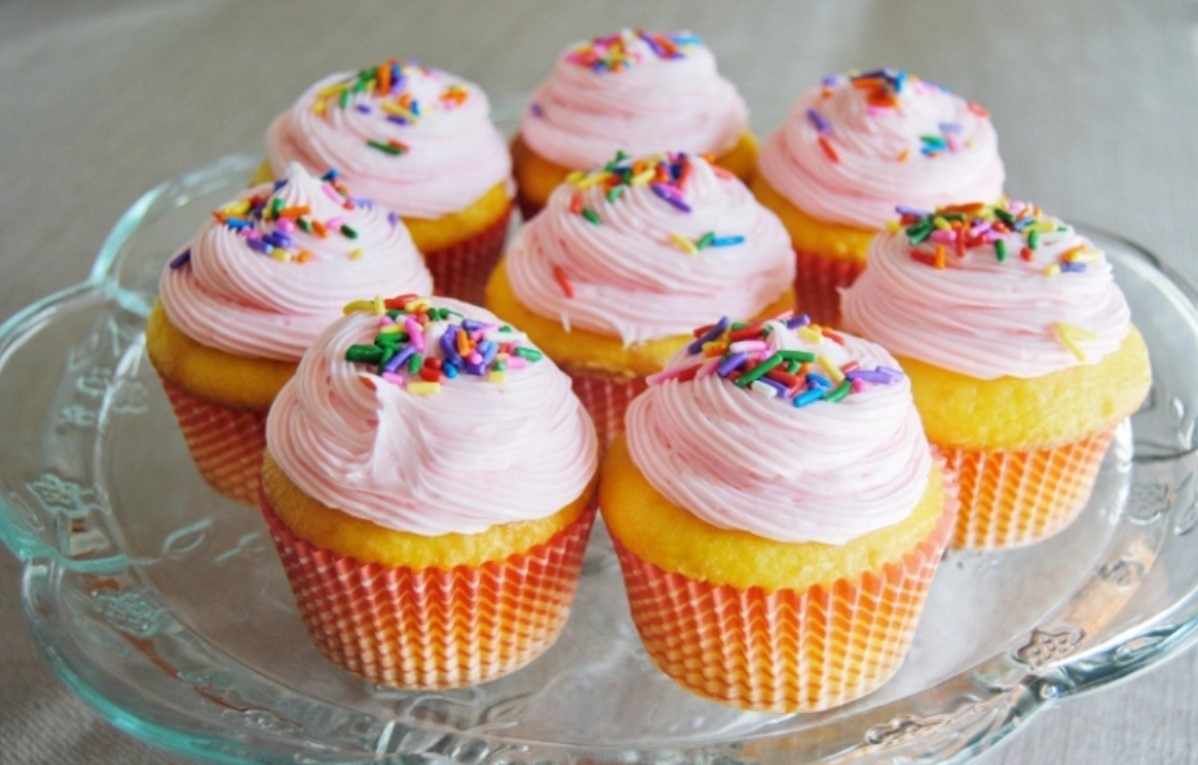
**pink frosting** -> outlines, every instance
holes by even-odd
[[[1006,376],[1032,378],[1081,364],[1093,364],[1119,347],[1130,328],[1129,309],[1104,255],[1071,227],[1041,215],[1032,227],[1041,229],[1035,250],[1027,246],[1028,231],[992,236],[993,241],[966,248],[960,258],[946,235],[943,242],[928,240],[913,248],[905,229],[876,236],[868,253],[869,267],[842,296],[843,321],[846,327],[885,346],[893,352],[983,380]],[[936,246],[946,247],[943,270],[935,267]],[[1031,218],[1032,208],[1013,202],[1010,209],[1029,211],[1018,216]],[[996,251],[1000,240],[1007,256],[1000,262]]]
[[[339,91],[358,82],[363,73],[336,73],[316,83],[274,121],[266,136],[266,149],[274,172],[279,175],[291,161],[298,161],[316,172],[335,167],[358,192],[391,208],[406,218],[433,219],[468,207],[492,187],[509,179],[511,167],[507,144],[489,118],[490,104],[479,86],[441,71],[415,64],[384,63],[393,73],[390,87],[384,90],[378,78],[361,78],[370,85],[350,95],[343,108]],[[401,147],[396,154],[369,145],[369,141]]]
[[[568,168],[589,168],[608,160],[617,149],[640,155],[664,150],[721,154],[730,151],[747,128],[747,108],[733,85],[717,73],[714,55],[693,33],[641,33],[625,30],[618,34],[572,45],[561,55],[550,77],[538,87],[520,126],[521,139],[538,155]],[[663,48],[663,40],[672,46],[672,53]]]
[[[888,69],[877,90],[855,86],[851,77],[835,76],[800,96],[784,124],[764,141],[758,168],[766,181],[799,209],[820,220],[867,229],[880,229],[899,203],[932,208],[947,204],[972,201],[992,202],[1000,198],[1005,177],[993,126],[984,109],[932,83]]]
[[[403,224],[390,212],[364,199],[343,196],[344,186],[338,189],[294,164],[287,168],[282,186],[276,190],[269,184],[251,189],[222,209],[229,210],[240,200],[262,200],[268,213],[277,198],[282,209],[309,207],[305,215],[274,220],[242,210],[230,215],[232,225],[210,218],[160,277],[160,296],[171,324],[199,343],[242,356],[297,361],[313,339],[354,297],[376,291],[428,293],[433,281]],[[324,237],[303,231],[299,223],[316,222],[331,229]],[[261,237],[288,236],[291,243],[282,247],[267,246]],[[357,237],[353,238],[339,230],[341,224]],[[233,228],[242,220],[249,224],[243,228]]]
[[[781,296],[793,281],[794,260],[788,235],[777,217],[760,205],[736,177],[692,154],[645,158],[650,170],[661,161],[668,166],[690,165],[681,192],[637,180],[616,186],[622,193],[613,201],[608,200],[607,170],[595,170],[555,189],[545,209],[521,230],[506,254],[506,268],[515,294],[527,308],[564,324],[620,337],[627,344],[687,333],[715,312],[741,318],[752,317]],[[715,244],[689,254],[679,238],[698,244],[709,231]],[[615,164],[617,168],[630,167],[638,160],[626,157]],[[673,194],[689,213],[658,194]],[[584,209],[597,215],[598,226],[583,215]],[[561,279],[569,282],[572,295],[567,295]]]
[[[912,399],[908,380],[900,374],[892,384],[870,386],[835,403],[821,400],[797,409],[787,398],[775,398],[767,387],[745,390],[710,370],[710,363],[691,381],[658,380],[630,405],[625,422],[631,458],[652,486],[674,503],[716,527],[744,531],[776,541],[840,544],[905,519],[913,510],[926,489],[930,466],[929,448]],[[846,335],[842,344],[801,339],[782,322],[769,322],[766,355],[780,349],[807,350],[824,356],[838,366],[855,360],[865,369],[896,366],[893,358],[880,346]],[[670,362],[665,373],[705,361],[684,350]]]
[[[498,385],[486,377],[463,374],[442,383],[440,393],[414,396],[405,385],[388,383],[365,367],[345,361],[349,346],[371,342],[379,328],[379,318],[370,312],[357,312],[333,323],[319,336],[273,404],[267,423],[268,450],[289,478],[307,494],[329,506],[384,527],[427,536],[480,532],[498,524],[542,518],[559,511],[582,494],[598,467],[595,428],[571,389],[571,381],[547,359],[508,370],[506,381]],[[435,304],[488,324],[499,321],[485,310],[449,299],[437,298]],[[441,358],[439,338],[447,329],[446,321],[433,321],[424,328],[424,347],[430,357]]]

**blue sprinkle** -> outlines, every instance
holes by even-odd
[[[275,181],[273,185],[272,193],[279,191],[282,188],[288,183],[288,180],[284,178]]]
[[[830,380],[816,373],[808,373],[806,376],[806,381],[808,385],[814,388],[829,389],[833,387]]]
[[[275,247],[287,248],[291,246],[292,242],[292,238],[282,231],[273,231],[263,235],[262,240],[267,243]]]
[[[330,182],[336,179],[339,175],[339,171],[335,168],[331,168],[321,177],[321,181]]]
[[[247,220],[239,218],[226,218],[225,225],[231,229],[235,230],[239,230],[251,227],[252,223]]]
[[[719,247],[731,246],[743,243],[746,238],[742,235],[732,235],[734,236],[718,237],[712,239],[711,244],[712,246]]]
[[[1086,263],[1078,263],[1065,261],[1061,261],[1060,265],[1061,271],[1068,272],[1080,273],[1086,271]]]
[[[494,360],[498,352],[498,345],[491,341],[484,341],[478,344],[478,350],[481,354],[483,358],[483,364],[489,366]]]
[[[445,362],[442,366],[442,371],[447,379],[453,379],[457,377],[459,373],[458,368],[454,363]]]
[[[794,407],[799,408],[809,405],[823,398],[825,391],[818,389],[813,389],[804,392],[795,397],[793,401]]]
[[[172,270],[177,270],[189,262],[191,258],[191,250],[189,247],[177,255],[170,261],[169,266]]]

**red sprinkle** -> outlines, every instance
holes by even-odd
[[[405,305],[418,297],[415,293],[409,293],[390,298],[384,299],[384,308],[389,309],[402,309]]]
[[[569,210],[571,214],[579,214],[581,213],[583,201],[580,194],[576,193],[572,197]]]
[[[568,277],[563,269],[556,264],[553,268],[553,276],[561,288],[566,298],[571,299],[574,297],[574,292],[573,287]]]
[[[840,159],[838,154],[832,145],[825,136],[821,135],[818,139],[819,144],[824,152],[831,161],[838,163]]]
[[[733,342],[744,339],[758,338],[763,328],[763,323],[759,322],[737,330],[734,330],[729,333],[729,340]]]
[[[1024,261],[1028,262],[1032,261],[1034,256],[1032,250],[1025,246],[1020,250],[1020,256]]]

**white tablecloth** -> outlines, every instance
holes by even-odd
[[[1057,214],[1120,232],[1157,252],[1192,281],[1198,281],[1198,36],[1198,3],[1185,0],[1153,2],[976,2],[705,3],[418,2],[404,3],[158,2],[0,0],[0,319],[34,299],[82,280],[109,225],[142,191],[169,177],[229,153],[260,150],[265,124],[307,85],[322,75],[399,55],[442,66],[482,83],[497,104],[518,104],[566,42],[626,26],[688,27],[704,35],[719,57],[721,69],[750,95],[759,132],[775,127],[793,96],[825,73],[855,67],[896,66],[920,73],[987,104],[995,118],[1013,196],[1035,200]],[[1109,765],[1198,762],[1198,652],[1190,652],[1162,669],[1047,712],[981,761],[986,764],[1063,762]],[[29,637],[19,606],[20,568],[12,557],[0,555],[0,762],[43,763],[83,762],[140,763],[183,762],[135,741],[105,724],[56,681]]]

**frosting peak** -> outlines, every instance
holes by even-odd
[[[779,541],[839,544],[904,519],[926,490],[931,455],[911,395],[909,383],[887,351],[872,343],[785,317],[746,326],[722,321],[696,330],[696,343],[679,353],[631,405],[625,418],[630,455],[649,482],[671,501],[718,528],[736,529]]]
[[[383,287],[393,291],[430,291],[432,279],[403,224],[394,213],[353,194],[333,170],[322,177],[311,176],[300,164],[292,163],[279,181],[251,189],[213,213],[191,242],[173,260],[160,279],[161,302],[172,324],[197,342],[239,355],[297,361],[310,342],[353,296]]]
[[[985,108],[956,96],[940,86],[900,71],[886,69],[864,74],[832,76],[798,98],[783,126],[763,142],[759,169],[768,182],[795,205],[820,220],[868,229],[880,229],[899,202],[928,208],[963,201],[993,202],[1001,196],[1004,174],[994,129]]]
[[[480,308],[448,299],[403,297],[390,301],[365,301],[350,307],[359,308],[331,325],[319,336],[273,404],[267,423],[267,447],[289,478],[308,494],[327,505],[379,525],[426,536],[480,532],[497,524],[547,517],[581,495],[597,468],[597,448],[593,425],[573,393],[570,380],[519,333]],[[407,352],[402,364],[389,363]]]
[[[900,207],[901,221],[874,239],[868,254],[869,268],[841,297],[845,326],[888,347],[892,352],[984,380],[1005,376],[1032,378],[1080,364],[1092,364],[1116,350],[1131,327],[1129,309],[1104,254],[1067,224],[1043,214],[1037,207],[1014,201],[1001,205],[957,205],[930,212]]]
[[[311,86],[290,108],[278,116],[268,131],[266,145],[273,171],[279,176],[290,161],[297,161],[310,168],[336,167],[360,192],[411,218],[434,218],[465,208],[510,175],[510,160],[505,141],[490,119],[490,104],[479,86],[437,69],[393,59],[372,68],[332,75]]]
[[[747,128],[747,108],[733,85],[718,74],[714,56],[699,37],[688,32],[658,33],[627,29],[617,34],[569,46],[559,59],[550,77],[538,87],[520,126],[521,139],[539,155],[567,168],[585,168],[602,164],[618,149],[640,154],[669,150],[721,154],[731,149]]]
[[[787,234],[777,217],[757,203],[743,183],[724,170],[693,154],[670,154],[634,158],[621,154],[597,170],[575,173],[552,193],[546,208],[521,229],[506,255],[506,268],[515,294],[530,310],[572,326],[621,337],[626,344],[685,334],[714,310],[740,318],[753,316],[785,292],[793,280],[794,260]]]

